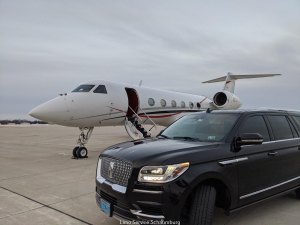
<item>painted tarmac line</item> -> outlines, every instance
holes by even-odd
[[[25,198],[29,200],[39,204],[43,206],[42,207],[38,207],[40,208],[45,207],[49,208],[55,211],[68,216],[72,218],[85,224],[92,225],[92,224],[78,218],[67,213],[61,211],[50,206],[40,202],[28,197],[18,193],[5,188],[0,186],[1,189],[5,190],[17,195]],[[35,209],[31,209],[34,210],[35,210]],[[38,209],[37,207],[36,210],[37,209]]]

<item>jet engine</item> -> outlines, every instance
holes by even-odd
[[[223,110],[238,109],[240,106],[241,108],[242,103],[239,98],[232,93],[227,91],[220,91],[215,94],[213,98],[213,103],[218,109]]]

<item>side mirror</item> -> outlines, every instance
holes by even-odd
[[[261,134],[257,133],[246,133],[244,134],[240,137],[236,139],[236,144],[237,146],[248,145],[258,145],[263,143],[263,136]]]

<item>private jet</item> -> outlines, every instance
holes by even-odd
[[[229,72],[227,75],[219,78],[203,82],[204,83],[212,83],[225,81],[223,89],[217,92],[213,97],[209,97],[151,88],[142,86],[142,82],[138,85],[132,85],[102,80],[94,80],[85,82],[81,84],[72,91],[68,93],[60,94],[59,97],[53,99],[38,106],[30,111],[29,115],[40,120],[60,125],[74,127],[79,127],[80,133],[77,143],[78,145],[73,150],[73,158],[87,158],[88,152],[85,146],[90,138],[94,127],[117,126],[124,126],[129,136],[134,140],[151,137],[151,129],[158,125],[167,126],[177,120],[184,115],[200,111],[211,110],[232,110],[240,108],[242,104],[241,100],[234,94],[235,80],[242,79],[269,77],[276,76],[280,74],[235,75]],[[145,128],[144,124],[153,125],[149,130]]]

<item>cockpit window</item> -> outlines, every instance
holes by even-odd
[[[96,85],[80,85],[80,86],[73,90],[72,92],[88,92]]]
[[[107,91],[105,85],[99,85],[94,91],[94,93],[98,93],[107,94]]]

